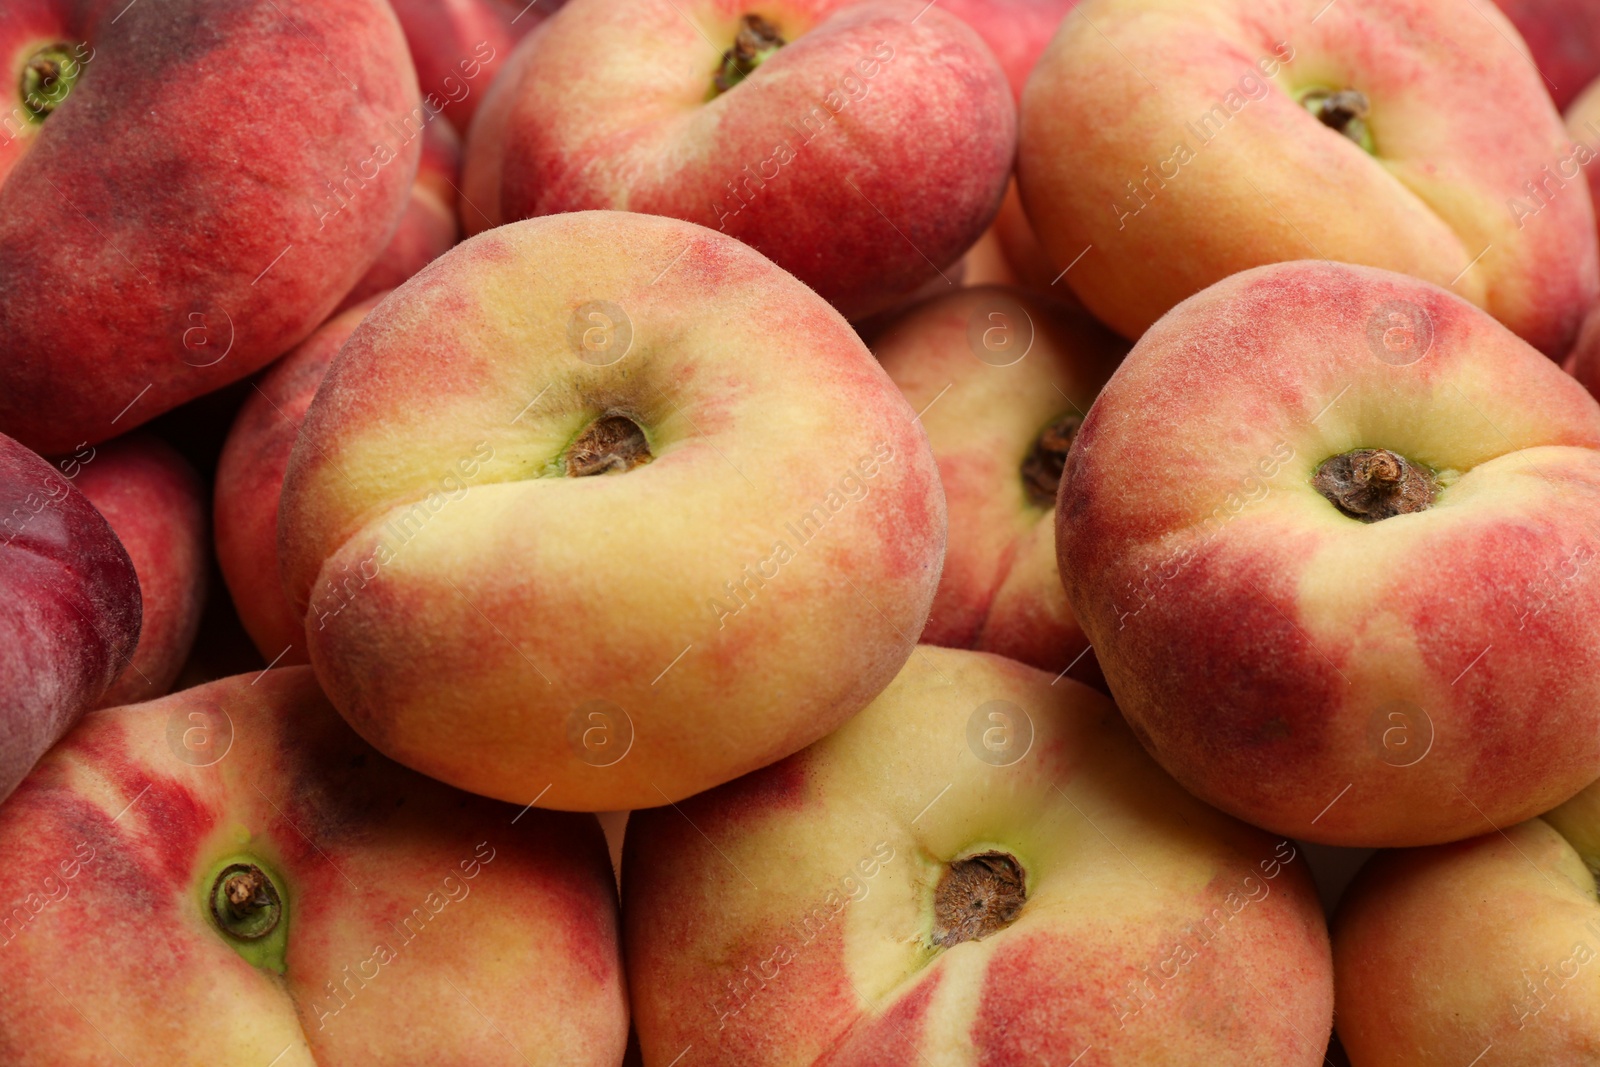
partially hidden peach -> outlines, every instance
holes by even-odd
[[[922,418],[945,488],[950,525],[944,566],[923,642],[993,652],[1056,673],[1081,666],[1080,680],[1095,679],[1089,645],[1067,602],[1056,559],[1055,497],[1068,449],[1094,399],[1127,349],[1127,344],[1086,315],[1015,290],[981,286],[921,304],[892,325],[873,343],[876,356]]]
[[[305,415],[332,362],[345,341],[380,298],[380,293],[333,317],[265,373],[240,408],[219,456],[213,502],[216,550],[221,571],[242,624],[265,661],[285,666],[309,662],[302,615],[294,610],[284,589],[277,562],[278,508],[290,456]]]
[[[0,434],[0,802],[6,798],[34,764],[110,686],[134,654],[140,636],[141,604],[139,581],[129,555],[106,520],[60,471],[18,442]]]
[[[1023,99],[1018,174],[1024,207],[1058,271],[1096,317],[1132,339],[1182,299],[1239,271],[1275,262],[1318,258],[1404,272],[1450,289],[1480,307],[1553,359],[1565,356],[1589,307],[1600,297],[1600,265],[1592,203],[1577,182],[1542,199],[1531,194],[1572,150],[1540,77],[1520,52],[1515,30],[1491,4],[1457,0],[1346,0],[1313,6],[1295,0],[1086,0],[1065,20],[1031,77]]]
[[[193,646],[206,598],[210,562],[205,490],[195,469],[173,448],[149,434],[137,434],[98,446],[88,446],[56,463],[106,519],[130,556],[137,574],[143,607],[138,648],[96,705],[102,708],[152,699],[169,693]]]
[[[962,21],[921,0],[691,0],[675,5],[649,0],[573,0],[522,42],[493,87],[468,137],[462,220],[470,233],[516,219],[577,210],[609,208],[671,216],[709,226],[747,242],[810,286],[852,320],[894,307],[951,265],[979,238],[999,207],[1015,151],[1016,108],[1003,72],[983,40]]]

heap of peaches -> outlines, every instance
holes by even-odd
[[[10,0],[0,24],[0,1064],[339,1067],[363,1063],[673,1067],[1210,1067],[1563,1067],[1600,1062],[1600,15],[1572,0],[856,0]]]

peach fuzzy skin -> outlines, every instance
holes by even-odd
[[[1600,10],[1587,0],[1496,0],[1496,5],[1518,30],[1556,106],[1564,111],[1589,83],[1600,76]]]
[[[298,431],[328,368],[345,341],[381,297],[381,293],[337,315],[268,370],[240,408],[219,456],[213,503],[216,548],[219,565],[239,618],[263,660],[285,666],[309,663],[303,618],[292,606],[282,582],[277,561],[277,514],[285,475]]]
[[[1548,356],[1564,356],[1600,286],[1592,204],[1572,183],[1532,217],[1519,215],[1511,203],[1571,150],[1540,76],[1517,50],[1516,30],[1490,5],[1466,0],[1357,0],[1333,5],[1315,19],[1298,0],[1089,0],[1067,19],[1036,68],[1024,96],[1018,171],[1024,206],[1058,271],[1083,254],[1066,279],[1091,312],[1132,339],[1179,301],[1240,270],[1280,261],[1322,258],[1386,268],[1449,287],[1490,313]],[[1357,90],[1368,98],[1375,155],[1320,122],[1296,97],[1316,87]]]
[[[49,463],[14,440],[0,434],[0,802],[8,796],[32,766],[105,691],[133,655],[141,634],[140,583],[128,554],[104,516]]]
[[[972,287],[918,306],[889,328],[874,344],[875,354],[922,419],[945,487],[949,520],[945,562],[923,643],[994,652],[1058,674],[1085,659],[1089,644],[1067,603],[1055,556],[1054,492],[1044,506],[1028,493],[1023,468],[1041,432],[1061,415],[1081,418],[1126,351],[1126,343],[1085,316],[1013,290]],[[993,353],[981,347],[986,339],[1001,347]]]
[[[1600,869],[1600,788],[1592,787],[1542,818],[1456,844],[1380,855],[1370,862],[1341,905],[1334,931],[1339,1032],[1354,1067],[1459,1067],[1492,1046],[1484,1061],[1511,1067],[1577,1067],[1600,1058],[1600,913],[1593,870]]]
[[[510,220],[583,209],[608,208],[665,215],[713,227],[754,246],[855,319],[892,307],[957,260],[980,236],[998,209],[1015,150],[1016,111],[1003,71],[980,37],[957,18],[915,0],[701,0],[680,9],[652,0],[573,0],[520,45],[491,92],[468,139],[462,220],[470,233]],[[787,43],[730,90],[712,97],[714,75],[747,12],[774,23]]]
[[[138,579],[143,607],[142,624],[136,651],[95,706],[106,707],[152,699],[169,693],[194,643],[205,601],[210,565],[205,490],[195,469],[169,445],[147,434],[138,434],[100,446],[89,447],[57,462],[70,479],[108,521],[131,558]]]
[[[1160,762],[1199,797],[1273,831],[1329,844],[1383,846],[1437,843],[1519,821],[1559,803],[1600,774],[1600,578],[1591,519],[1600,503],[1600,408],[1571,378],[1473,306],[1424,282],[1368,268],[1304,261],[1246,271],[1179,305],[1140,340],[1097,400],[1069,455],[1058,502],[1058,549],[1069,596],[1122,710]],[[1442,486],[1428,509],[1367,523],[1345,516],[1311,484],[1323,460],[1360,448],[1385,448],[1438,473]],[[1432,347],[1390,353],[1393,307],[1417,308],[1431,320]]]
[[[926,622],[944,550],[945,508],[936,465],[914,413],[844,320],[812,292],[743,244],[698,226],[654,216],[592,211],[503,226],[460,245],[387,298],[352,334],[309,410],[291,459],[278,518],[285,588],[305,620],[312,662],[335,704],[380,750],[431,775],[490,796],[566,809],[615,810],[679,799],[787,755],[839,725],[889,683]],[[654,461],[620,473],[565,477],[568,446],[602,416],[619,413],[643,429]],[[625,344],[601,313],[578,313],[598,299],[631,321],[631,347],[580,358],[584,341]],[[632,748],[616,711],[610,735],[591,702],[608,700],[632,722]]]
[[[401,222],[382,253],[341,302],[336,314],[396,287],[458,242],[462,232],[456,213],[461,151],[460,137],[446,122],[435,119],[424,129],[422,160]]]
[[[45,759],[1,811],[0,932],[8,965],[0,973],[0,1060],[18,1067],[134,1062],[179,1065],[262,1064],[332,1067],[370,1062],[615,1065],[621,1058],[627,1027],[614,886],[602,836],[593,818],[531,811],[515,821],[517,809],[460,793],[390,763],[352,734],[322,697],[308,667],[233,677],[142,705],[96,712]],[[247,962],[209,914],[205,889],[214,869],[236,855],[267,869],[283,901],[287,941],[281,973]],[[186,751],[184,729],[214,729],[231,722],[231,742]],[[388,946],[392,957],[372,963],[378,945]]]
[[[85,49],[77,83],[45,120],[0,125],[0,429],[45,453],[64,453],[108,438],[261,367],[310,334],[377,257],[402,213],[420,149],[417,89],[398,23],[383,0],[335,0],[286,10],[274,0],[180,0],[131,6],[111,0],[8,2],[0,12],[0,116],[17,117],[22,69],[36,49],[56,42]],[[343,207],[329,185],[344,182]]]
[[[1109,701],[1082,686],[992,655],[922,647],[886,691],[839,731],[789,759],[671,808],[632,813],[623,866],[625,942],[636,1023],[647,1067],[665,1067],[691,1043],[696,1063],[745,1067],[908,1063],[1005,1067],[1066,1062],[1091,1046],[1094,1062],[1109,1065],[1319,1065],[1331,1026],[1333,980],[1326,928],[1303,860],[1290,842],[1278,842],[1193,800],[1142,753]],[[1027,898],[1012,923],[979,939],[939,948],[932,941],[935,888],[951,860],[996,848],[1013,856],[1024,870]],[[1009,767],[980,761],[969,748],[969,721],[982,704],[1009,700],[1032,719],[1033,745]],[[1195,945],[1194,954],[1164,982],[1156,973],[1180,943]],[[1209,916],[1220,942],[1199,934]]]
[[[402,26],[417,71],[420,92],[431,108],[438,108],[457,131],[465,134],[482,99],[517,43],[557,8],[561,0],[389,0]]]
[[[982,38],[996,56],[1019,104],[1029,75],[1062,21],[1079,0],[942,0],[940,8],[968,23]]]

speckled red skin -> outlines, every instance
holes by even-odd
[[[209,571],[209,537],[204,486],[192,466],[167,444],[145,433],[91,447],[57,460],[57,466],[105,517],[129,554],[137,574],[143,606],[143,620],[136,652],[95,706],[107,707],[153,699],[170,691],[193,645],[206,597]]]
[[[402,27],[416,68],[421,94],[460,132],[465,134],[483,97],[519,40],[561,6],[560,0],[390,0]]]
[[[98,699],[132,656],[140,637],[141,603],[139,583],[131,559],[104,516],[49,463],[12,439],[0,435],[0,801],[10,794],[38,758]]]
[[[973,1063],[1004,1067],[1066,1064],[1091,1045],[1093,1061],[1111,1066],[1319,1065],[1331,1025],[1333,980],[1326,930],[1302,856],[1188,797],[1141,752],[1109,701],[1081,686],[988,654],[924,648],[873,705],[831,737],[777,764],[681,803],[632,813],[623,864],[625,946],[636,1022],[646,1067],[665,1067],[691,1043],[696,1062],[717,1067],[879,1067],[884,1064]],[[996,845],[1008,848],[1028,873],[1029,898],[1012,924],[989,937],[940,950],[927,947],[932,890],[950,859]],[[969,711],[994,698],[1015,701],[1035,718],[1036,746],[1012,767],[990,767],[972,758],[965,736]],[[1219,936],[1136,1012],[1131,987],[1153,975],[1177,944],[1246,884],[1259,899],[1233,913]],[[849,901],[823,923],[830,889]],[[860,860],[891,851],[892,858],[867,875]],[[802,921],[810,914],[816,936],[806,941]],[[848,874],[866,891],[840,888]]]
[[[1518,821],[1564,800],[1600,773],[1599,569],[1588,566],[1600,535],[1592,521],[1600,502],[1600,407],[1571,379],[1472,305],[1423,282],[1376,270],[1307,261],[1244,272],[1180,304],[1141,339],[1102,393],[1071,452],[1058,499],[1058,549],[1070,599],[1124,713],[1163,766],[1201,798],[1274,831],[1332,844],[1380,846],[1442,842]],[[1428,510],[1366,525],[1342,515],[1310,485],[1315,469],[1330,455],[1384,447],[1434,469],[1459,471]],[[1428,354],[1403,366],[1379,359],[1368,321],[1390,300],[1426,310],[1434,334]],[[1386,733],[1396,702],[1431,719],[1431,748],[1422,719],[1410,711],[1410,733]]]
[[[219,564],[240,620],[264,659],[284,666],[309,663],[302,615],[295,612],[283,587],[277,564],[277,512],[285,474],[298,431],[329,366],[346,339],[383,295],[379,294],[336,315],[266,372],[242,405],[225,442],[218,463],[213,504],[216,547]]]
[[[1054,673],[1076,666],[1079,679],[1097,678],[1088,641],[1068,605],[1056,562],[1054,504],[1040,508],[1026,493],[1021,469],[1041,429],[1060,414],[1084,414],[1126,351],[1128,344],[1085,315],[1013,289],[967,288],[911,309],[873,342],[874,353],[922,417],[944,484],[950,521],[945,562],[923,643],[993,652]],[[1033,339],[1026,355],[1007,367],[988,364],[975,354],[970,334],[974,322],[1018,336],[1029,330]],[[1029,321],[1016,320],[1019,305]],[[998,326],[989,315],[1004,316]]]
[[[1600,259],[1593,236],[1594,207],[1572,181],[1531,214],[1529,184],[1542,182],[1571,149],[1541,77],[1517,50],[1515,30],[1491,4],[1465,0],[1341,0],[1320,13],[1295,0],[1203,0],[1174,7],[1162,0],[1087,0],[1062,26],[1036,67],[1024,96],[1017,172],[1024,206],[1056,268],[1096,317],[1133,339],[1179,301],[1236,272],[1273,262],[1323,258],[1404,272],[1449,289],[1485,309],[1546,355],[1559,359],[1571,348],[1583,315],[1600,297]],[[1369,99],[1374,154],[1323,125],[1297,98],[1317,87],[1358,89]]]
[[[939,7],[966,22],[981,36],[999,61],[1012,88],[1015,99],[1020,103],[1023,89],[1029,75],[1062,20],[1076,5],[1079,0],[940,0]]]
[[[1563,364],[1593,395],[1600,396],[1600,312],[1600,304],[1586,316],[1575,345]],[[1583,145],[1600,156],[1600,80],[1596,80],[1580,92],[1567,110],[1565,117],[1566,127],[1575,145]],[[1575,155],[1567,167],[1581,166],[1592,198],[1600,197],[1600,158]],[[1600,42],[1600,10],[1594,14],[1596,40]],[[1568,39],[1582,39],[1579,33]]]
[[[42,43],[82,40],[93,51],[75,88],[49,117],[0,153],[0,260],[0,429],[45,453],[65,452],[121,433],[176,405],[250,373],[303,339],[331,311],[383,248],[402,213],[422,140],[401,123],[418,107],[416,84],[397,21],[381,0],[334,0],[308,8],[287,8],[270,0],[195,0],[133,5],[106,0],[51,4],[29,0],[0,11],[0,85],[6,86],[3,113],[11,114],[22,63]],[[328,184],[349,181],[342,211]],[[376,173],[359,188],[359,169]]]
[[[448,123],[435,118],[424,130],[422,159],[403,217],[387,247],[342,301],[334,315],[396,287],[440,255],[449,250],[462,236],[456,210],[461,154],[461,138]]]
[[[461,217],[470,233],[513,219],[579,209],[610,208],[667,215],[721,230],[757,248],[855,320],[895,305],[954,262],[982,233],[999,207],[1015,149],[1015,108],[1004,73],[977,33],[937,7],[906,0],[878,0],[853,6],[845,0],[701,0],[680,11],[652,0],[576,0],[555,15],[513,55],[468,139],[465,190],[485,217],[464,204]],[[707,102],[721,49],[732,45],[740,16],[756,12],[776,24],[789,42],[749,78]],[[812,132],[800,125],[815,106]],[[855,100],[838,88],[848,78]],[[610,59],[596,68],[597,47]],[[714,53],[699,32],[719,43]]]
[[[1585,0],[1497,0],[1496,5],[1514,25],[1523,39],[1557,108],[1564,111],[1589,83],[1600,76],[1600,10]]]
[[[328,1067],[362,1063],[521,1064],[537,1060],[607,1067],[620,1061],[627,1028],[614,884],[601,833],[593,818],[518,809],[463,794],[390,763],[355,736],[322,697],[309,668],[297,667],[234,677],[145,704],[95,712],[41,764],[0,812],[0,953],[0,1060],[23,1067],[105,1063],[113,1046],[132,1062],[189,1065],[256,1062]],[[204,910],[200,886],[211,867],[237,852],[267,864],[287,905],[287,966],[281,978],[241,959]],[[216,728],[221,712],[231,724],[231,744],[217,760],[198,767],[182,759],[181,729],[194,721]],[[357,973],[383,942],[396,956],[361,983]],[[327,992],[327,982],[350,985],[343,1007]]]

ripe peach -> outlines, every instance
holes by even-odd
[[[462,222],[473,233],[506,221],[582,209],[611,208],[671,216],[716,228],[755,247],[855,320],[897,305],[959,258],[982,234],[998,208],[1015,151],[1015,105],[995,57],[966,23],[921,0],[684,0],[573,0],[517,47],[468,136]]]
[[[336,707],[380,750],[416,769],[485,795],[565,809],[614,810],[678,799],[797,751],[857,712],[895,675],[926,621],[944,549],[945,508],[937,468],[912,410],[845,321],[820,298],[743,243],[677,219],[585,211],[503,226],[459,245],[386,298],[352,333],[310,407],[291,456],[278,518],[284,584],[305,624],[312,663]]]
[[[137,649],[95,706],[107,707],[153,699],[170,691],[192,648],[206,598],[209,569],[209,544],[204,489],[193,467],[170,446],[147,434],[137,434],[98,446],[88,446],[57,462],[60,469],[103,515],[129,555],[137,575],[143,608]]]
[[[151,702],[94,713],[43,760],[0,812],[0,952],[0,1061],[19,1067],[114,1063],[296,1067],[362,1063],[524,1065],[533,1061],[611,1067],[620,1061],[628,1028],[614,885],[602,835],[592,817],[518,810],[461,793],[392,764],[352,734],[319,692],[309,667],[234,677]]]
[[[623,863],[625,953],[644,1064],[663,1067],[674,1061],[746,1067],[932,1064],[1269,1065],[1320,1065],[1331,1025],[1333,976],[1324,919],[1298,848],[1229,819],[1186,794],[1143,753],[1109,701],[1085,687],[992,655],[923,647],[879,698],[835,733],[779,763],[677,805],[632,813]]]
[[[989,287],[964,289],[916,307],[887,330],[872,346],[884,367],[922,417],[946,492],[949,526],[945,563],[923,641],[932,644],[994,652],[1055,673],[1092,664],[1088,641],[1069,607],[1058,569],[1055,542],[1055,495],[1068,448],[1089,407],[1125,352],[1127,344],[1084,315],[1014,290]]]
[[[1239,274],[1182,303],[1141,338],[1094,404],[1068,458],[1057,509],[1057,545],[1069,597],[1120,707],[1161,764],[1201,798],[1272,831],[1330,844],[1384,846],[1436,843],[1525,819],[1566,799],[1600,774],[1600,566],[1595,515],[1600,506],[1600,406],[1555,365],[1463,299],[1404,275],[1318,261],[1274,265]]]
[[[1570,801],[1536,819],[1454,844],[1380,854],[1367,864],[1337,913],[1334,940],[1339,1030],[1353,1067],[1459,1067],[1474,1061],[1511,1067],[1552,1067],[1592,1062],[1600,1044],[1600,915],[1594,872],[1600,868],[1600,786],[1590,786]]]
[[[1531,195],[1572,150],[1538,74],[1518,51],[1516,32],[1491,4],[1457,0],[1347,0],[1315,6],[1292,0],[1087,0],[1068,18],[1040,61],[1024,94],[1018,172],[1023,204],[1057,269],[1096,317],[1133,339],[1179,301],[1238,271],[1283,260],[1329,259],[1395,270],[1453,289],[1554,359],[1570,350],[1585,311],[1600,297],[1600,266],[1592,204],[1577,185],[1543,199]]]
[[[58,470],[19,443],[0,434],[0,634],[0,802],[8,796],[40,756],[101,696],[133,655],[140,637],[141,606],[139,581],[128,554],[107,521]]]
[[[303,6],[268,0],[84,0],[7,0],[0,14],[0,429],[44,453],[60,453],[102,441],[257,369],[311,333],[377,257],[403,209],[420,150],[421,107],[400,27],[384,0],[326,0]]]
[[[214,493],[214,519],[218,562],[242,624],[265,661],[285,666],[309,663],[303,618],[292,606],[284,589],[277,562],[278,508],[290,455],[305,415],[335,356],[359,323],[384,294],[377,294],[338,314],[270,368],[241,407],[220,454]]]

